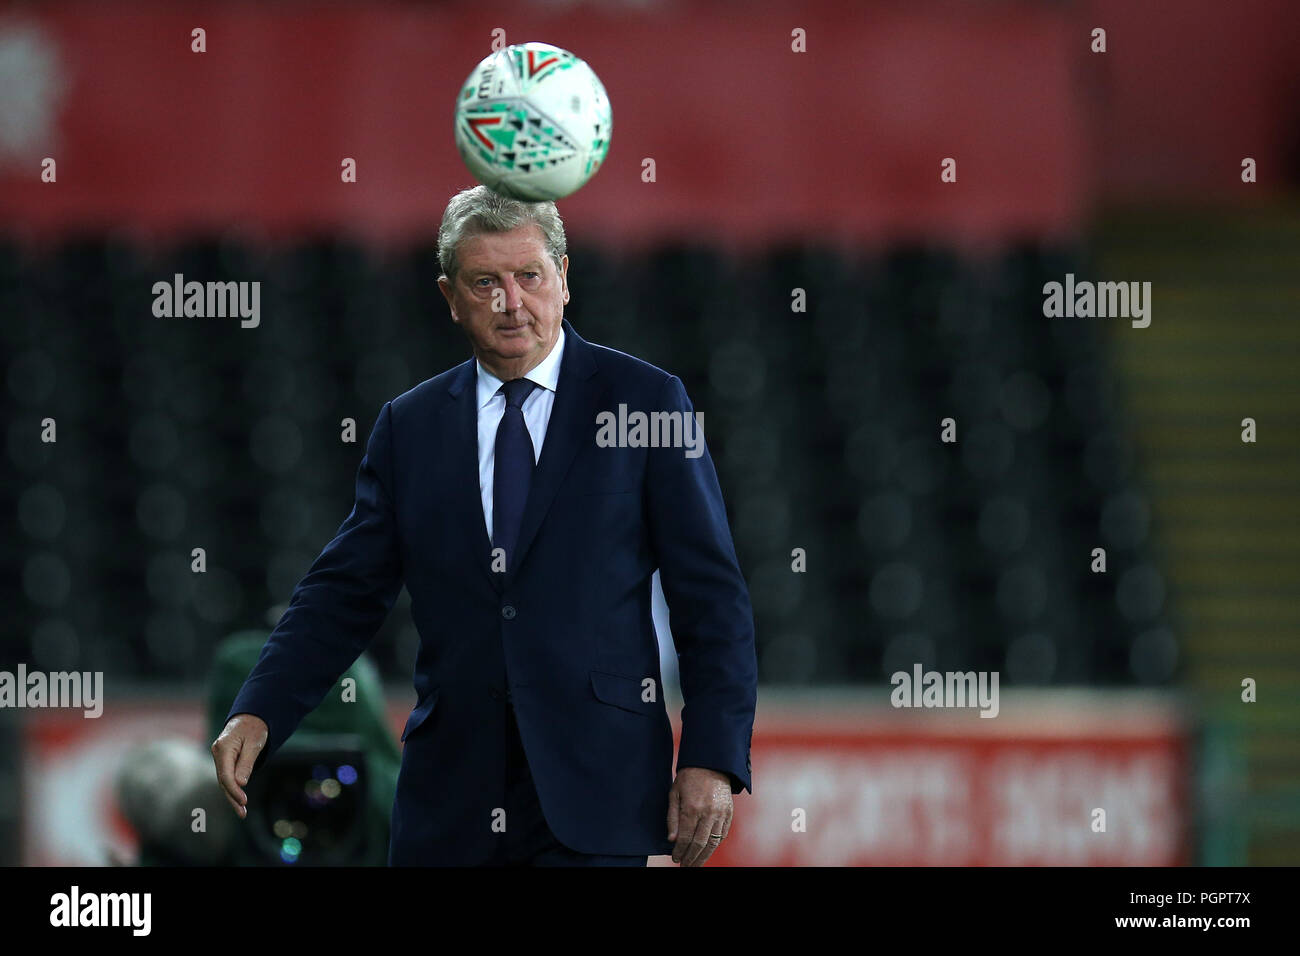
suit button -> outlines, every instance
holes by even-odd
[[[502,617],[507,620],[513,620],[516,616],[516,609],[511,605],[504,605],[501,610]]]
[[[494,700],[501,700],[502,696],[501,692],[495,688],[490,689],[490,697]]]

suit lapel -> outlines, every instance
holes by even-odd
[[[540,458],[533,476],[516,547],[516,557],[505,576],[507,585],[522,565],[530,547],[583,441],[594,436],[598,393],[591,381],[597,369],[591,346],[579,337],[567,320],[563,320],[566,338],[554,403],[548,424]]]
[[[478,415],[475,359],[465,362],[447,389],[454,400],[444,408],[445,426],[444,434],[451,437],[445,446],[450,452],[452,510],[462,524],[461,540],[470,541],[475,560],[494,587],[501,588],[501,576],[491,570],[491,545],[484,517],[479,478],[478,443]]]

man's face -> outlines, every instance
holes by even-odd
[[[476,357],[491,372],[504,380],[521,377],[548,355],[560,332],[564,305],[570,300],[567,285],[568,256],[563,256],[559,270],[546,252],[542,230],[534,224],[527,224],[509,232],[480,234],[463,239],[458,248],[459,272],[454,281],[439,279],[439,286],[450,307],[453,321],[460,325],[470,339]]]

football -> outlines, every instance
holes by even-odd
[[[612,130],[612,108],[602,83],[586,62],[565,50],[539,41],[508,46],[486,57],[472,71],[459,92],[455,114],[455,139],[459,154],[476,180],[499,194],[526,201],[555,200],[574,193],[593,177],[608,152]]]

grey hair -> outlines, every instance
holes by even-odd
[[[542,231],[546,251],[555,264],[556,270],[560,271],[562,258],[566,253],[566,238],[561,218],[553,201],[527,202],[502,196],[481,185],[458,192],[449,202],[444,213],[438,235],[438,256],[443,278],[455,281],[459,267],[457,252],[459,244],[466,238],[485,233],[507,232],[529,223],[537,225]]]

